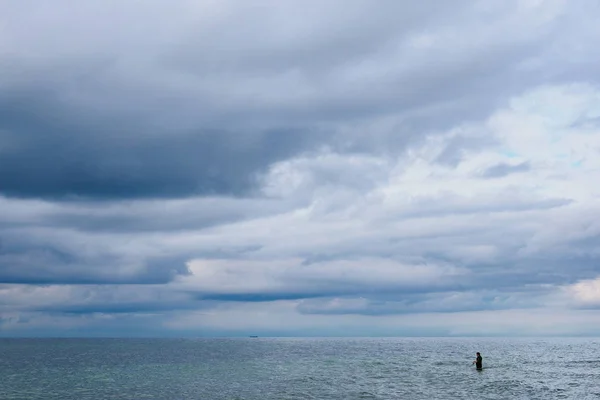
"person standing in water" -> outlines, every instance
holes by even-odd
[[[480,353],[481,352],[476,352],[477,356],[475,361],[473,361],[473,364],[475,364],[477,370],[482,370],[482,357]]]

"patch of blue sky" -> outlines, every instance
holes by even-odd
[[[571,167],[576,168],[581,168],[583,165],[583,160],[579,160],[571,163]]]
[[[499,153],[502,154],[504,156],[511,158],[515,158],[519,157],[519,154],[511,150],[503,150]]]

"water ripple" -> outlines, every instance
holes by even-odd
[[[600,342],[596,340],[572,339],[478,339],[216,339],[212,340],[66,339],[27,340],[13,339],[0,340],[1,399],[59,399],[63,400],[110,399],[206,399],[210,400],[389,399],[597,399],[600,395],[600,361],[590,355],[600,354]],[[476,371],[471,364],[475,351],[481,351],[484,358],[484,371]]]

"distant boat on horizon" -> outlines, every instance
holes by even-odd
[[[258,338],[258,336],[256,335],[251,335],[248,337],[253,338]]]

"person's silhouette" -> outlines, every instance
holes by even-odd
[[[477,354],[476,360],[473,361],[473,363],[474,365],[475,363],[477,371],[482,369],[482,357],[480,353],[480,352],[475,353]]]

